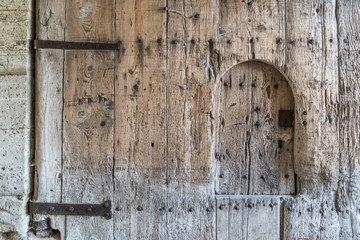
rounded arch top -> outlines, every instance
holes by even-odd
[[[218,147],[220,155],[218,186],[217,193],[227,195],[261,195],[296,194],[294,162],[295,101],[294,94],[287,78],[279,69],[264,61],[254,60],[248,60],[234,65],[219,77],[219,100],[219,143]]]
[[[256,62],[260,63],[265,64],[274,69],[282,75],[289,85],[291,89],[293,95],[295,98],[296,88],[296,87],[294,83],[284,72],[280,67],[275,64],[272,63],[272,62],[261,59],[248,59],[250,60],[246,60],[239,62],[236,63],[227,68],[218,75],[216,79],[217,81],[221,79],[229,70],[240,65],[245,64],[251,62]]]

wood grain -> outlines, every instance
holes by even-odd
[[[35,165],[34,194],[33,199],[37,201],[52,202],[61,202],[62,196],[62,122],[63,100],[63,72],[64,52],[60,50],[37,50],[35,57],[35,141]],[[62,0],[56,0],[48,1],[36,0],[37,9],[36,20],[36,38],[43,40],[64,40],[65,14],[65,2]],[[49,216],[33,215],[34,221],[44,219],[48,217],[51,219],[51,227],[65,233],[65,216]],[[63,234],[60,235],[61,239],[65,239]]]
[[[36,169],[34,200],[55,202],[98,203],[109,199],[113,201],[114,220],[106,221],[100,218],[65,217],[51,217],[52,228],[60,230],[62,239],[245,239],[267,238],[286,239],[357,239],[360,235],[358,207],[359,203],[358,154],[358,35],[359,5],[357,1],[321,0],[240,1],[236,0],[208,1],[180,0],[115,0],[96,1],[92,0],[37,0],[37,39],[98,42],[123,41],[119,52],[38,50],[36,58],[36,145],[35,149]],[[279,110],[294,110],[294,128],[278,127]],[[259,195],[295,194],[294,199],[286,201],[283,213],[280,196],[253,197]],[[254,208],[245,207],[254,200]],[[36,215],[35,220],[49,217]],[[234,196],[215,196],[221,194]]]
[[[241,64],[234,67],[222,77],[222,91],[220,129],[221,129],[219,146],[217,178],[219,183],[218,194],[230,194],[234,195],[245,194],[295,194],[295,184],[293,154],[294,131],[292,127],[279,127],[279,110],[294,111],[294,99],[291,89],[283,75],[274,68],[264,63],[254,61]]]
[[[115,115],[115,167],[114,171],[115,183],[114,193],[115,197],[115,205],[120,207],[121,211],[116,212],[114,217],[115,231],[115,239],[166,239],[169,234],[166,230],[166,211],[158,210],[166,207],[166,162],[165,151],[166,141],[165,137],[166,125],[166,44],[166,1],[162,0],[141,1],[119,0],[116,3],[116,38],[123,42],[123,47],[116,57],[116,70],[115,100],[116,104]]]

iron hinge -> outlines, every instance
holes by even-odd
[[[41,40],[34,40],[34,49],[51,49],[80,50],[120,50],[122,43],[121,41],[114,43],[105,42],[105,43],[82,42],[73,42],[63,41]]]
[[[29,212],[33,214],[54,215],[66,215],[89,216],[101,216],[107,219],[111,219],[112,215],[111,206],[112,206],[111,201],[106,201],[101,204],[80,204],[58,203],[53,203],[33,202],[29,202],[28,208]]]

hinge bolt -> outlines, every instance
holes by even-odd
[[[92,212],[92,208],[88,208],[87,211],[88,212]]]
[[[110,207],[110,203],[109,202],[105,202],[104,205],[107,209],[108,208]]]
[[[74,211],[74,207],[69,207],[69,211],[72,212]]]

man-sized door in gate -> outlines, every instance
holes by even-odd
[[[216,190],[217,196],[217,239],[281,239],[281,203],[286,195],[296,194],[296,177],[294,171],[293,151],[294,147],[294,97],[285,77],[275,68],[265,63],[257,61],[250,61],[235,66],[228,70],[221,79],[220,118],[219,151],[216,155],[218,161]]]

